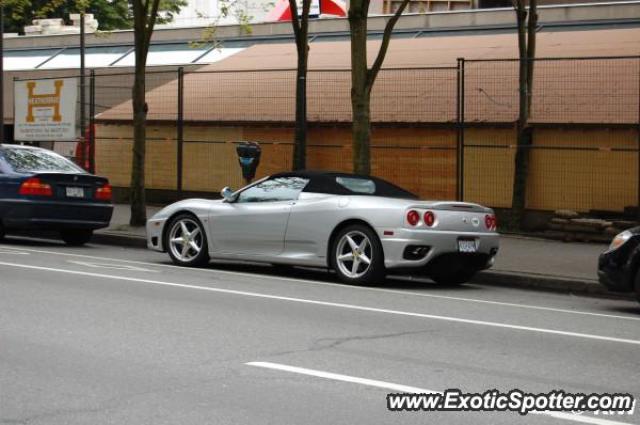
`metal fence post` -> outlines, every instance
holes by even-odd
[[[640,57],[637,58],[638,64],[638,110],[637,133],[637,146],[638,150],[637,161],[638,161],[637,168],[638,166],[637,175],[637,203],[636,207],[637,209],[636,213],[638,221],[640,221]]]
[[[85,22],[85,18],[84,11],[81,11],[80,16],[80,140],[84,143],[86,138],[85,129],[85,114],[86,110],[85,85],[86,87],[85,78],[85,30],[84,24]]]
[[[4,68],[3,64],[4,58],[4,46],[3,42],[4,26],[4,1],[0,5],[0,143],[6,143],[9,141],[5,140],[5,136],[4,99],[5,94],[4,91]]]
[[[96,113],[95,110],[96,104],[95,87],[95,70],[92,69],[90,72],[90,85],[89,124],[89,166],[91,174],[96,172],[95,165],[95,117]]]
[[[457,155],[456,168],[457,172],[456,177],[456,181],[457,201],[464,201],[464,148],[465,118],[465,58],[457,58],[457,125],[458,129],[457,134]]]
[[[456,83],[456,200],[460,201],[460,154],[459,150],[461,137],[461,58],[457,58]]]
[[[183,175],[183,147],[184,137],[183,133],[184,111],[184,67],[178,67],[178,85],[177,124],[177,179],[176,188],[179,195],[181,195],[183,183],[182,179]]]

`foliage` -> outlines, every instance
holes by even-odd
[[[95,19],[98,20],[100,30],[105,31],[120,29],[131,29],[133,25],[133,14],[132,5],[129,0],[4,0],[5,14],[5,32],[23,32],[25,26],[32,24],[33,19],[50,18],[59,18],[64,19],[66,24],[70,24],[69,14],[83,11],[93,14]],[[187,4],[186,0],[161,0],[159,7],[162,13],[158,19],[158,23],[168,23],[180,9]]]
[[[242,34],[252,34],[252,28],[250,24],[253,17],[247,13],[248,7],[248,3],[243,0],[218,0],[220,14],[217,18],[211,18],[212,22],[202,32],[200,39],[192,42],[191,45],[194,47],[210,44],[220,48],[222,44],[217,38],[217,26],[220,20],[225,18],[232,17],[239,27]],[[206,15],[198,14],[202,18],[208,18]]]

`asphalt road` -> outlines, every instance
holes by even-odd
[[[326,272],[297,269],[284,271],[264,266],[215,264],[197,270],[172,267],[165,255],[143,250],[92,245],[73,249],[57,243],[8,238],[0,247],[0,424],[373,424],[404,423],[427,424],[505,424],[640,423],[640,414],[617,416],[531,414],[524,416],[509,412],[391,412],[386,409],[386,395],[405,387],[437,391],[456,387],[466,392],[519,389],[536,394],[558,389],[576,393],[640,393],[640,305],[630,301],[601,299],[470,284],[458,287],[444,287],[429,283],[393,280],[369,289],[342,285]]]

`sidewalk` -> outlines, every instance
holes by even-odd
[[[474,281],[481,283],[499,285],[525,287],[533,287],[570,292],[600,294],[611,294],[597,282],[597,261],[599,254],[607,248],[606,244],[567,242],[512,235],[502,235],[499,253],[494,267],[487,271],[481,272]],[[143,227],[133,228],[128,225],[129,217],[129,205],[116,205],[110,227],[96,232],[95,242],[141,247],[146,247],[145,231]],[[152,216],[161,207],[148,207],[148,217]]]

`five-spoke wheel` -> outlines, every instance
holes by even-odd
[[[335,238],[332,251],[333,255],[332,261],[333,266],[341,280],[349,283],[364,284],[370,284],[384,277],[384,263],[382,249],[377,236],[371,229],[363,225],[356,224],[347,227],[341,230]]]
[[[174,263],[185,266],[192,266],[204,264],[209,260],[208,256],[207,241],[203,227],[195,217],[189,214],[183,214],[174,218],[169,225],[169,230],[166,237],[166,246],[170,256]]]

